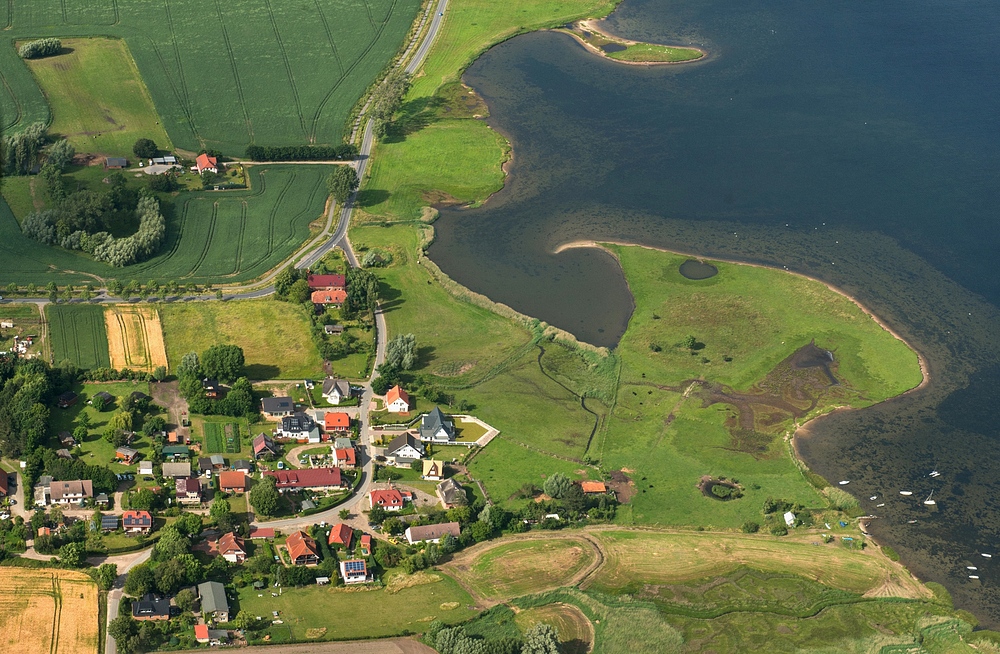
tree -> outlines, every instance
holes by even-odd
[[[155,580],[153,571],[149,564],[141,564],[132,568],[128,573],[124,588],[124,592],[129,595],[135,597],[141,597],[154,588]]]
[[[685,349],[694,350],[697,345],[697,341],[694,335],[688,335],[682,340],[681,344]]]
[[[138,634],[137,622],[127,615],[120,615],[112,620],[108,627],[108,633],[115,639],[118,650],[124,652],[130,643]]]
[[[186,580],[186,570],[183,562],[177,558],[172,558],[161,563],[155,567],[154,573],[157,590],[164,594],[170,594],[182,586]]]
[[[213,502],[210,509],[210,516],[215,522],[218,529],[223,532],[227,532],[231,531],[233,527],[234,517],[232,513],[230,505],[226,499],[219,497]]]
[[[371,384],[372,392],[377,395],[384,395],[392,386],[389,379],[382,376],[379,376],[373,379]]]
[[[177,371],[179,377],[198,378],[201,374],[201,369],[199,357],[196,352],[188,352],[183,356]]]
[[[150,488],[143,488],[132,495],[130,499],[130,508],[137,510],[147,510],[151,509],[158,499]]]
[[[279,494],[276,488],[274,478],[269,476],[264,478],[251,489],[249,495],[249,501],[254,510],[260,514],[270,516],[274,515],[278,509],[280,498]]]
[[[368,518],[370,524],[381,524],[385,520],[387,516],[386,512],[384,508],[380,506],[375,506],[371,508]]]
[[[254,617],[247,610],[240,610],[232,621],[233,625],[240,629],[246,629],[254,623]]]
[[[308,281],[304,279],[295,280],[288,289],[286,296],[288,301],[302,304],[308,302],[312,296],[308,285]]]
[[[47,164],[53,166],[61,172],[65,171],[66,167],[72,162],[76,152],[72,145],[65,139],[61,139],[48,148],[46,155]]]
[[[213,345],[203,352],[201,359],[202,372],[207,377],[219,380],[224,383],[231,383],[243,375],[245,361],[243,349],[235,345]]]
[[[344,521],[348,519],[350,515],[350,511],[345,508],[340,510],[338,514],[340,519],[340,520]]]
[[[118,576],[116,564],[108,563],[100,565],[96,570],[96,580],[98,585],[101,590],[109,590],[113,587],[114,583]]]
[[[559,654],[559,641],[557,629],[546,623],[538,623],[527,631],[524,636],[524,643],[520,654]]]
[[[559,473],[555,473],[546,479],[543,485],[543,489],[546,494],[553,498],[558,499],[562,497],[573,483],[566,475]]]
[[[389,366],[398,370],[410,370],[416,362],[416,345],[415,336],[411,333],[398,335],[392,338],[387,345],[385,357],[385,365]]]
[[[405,530],[404,524],[398,517],[389,517],[382,522],[383,532],[393,535],[400,535]]]
[[[137,157],[147,159],[152,158],[157,156],[159,150],[155,142],[148,138],[140,138],[134,143],[133,152]]]
[[[336,167],[334,171],[327,177],[327,188],[338,204],[344,204],[348,199],[359,187],[359,181],[356,170],[351,166],[345,165],[341,165]]]
[[[193,590],[185,588],[176,594],[175,599],[176,605],[184,612],[190,612],[194,610],[197,597]]]
[[[187,537],[180,532],[174,525],[170,525],[162,529],[159,541],[156,544],[154,549],[155,559],[162,561],[167,561],[189,552],[190,542]]]

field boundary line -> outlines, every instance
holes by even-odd
[[[329,24],[327,19],[318,0],[313,0],[315,7],[320,18],[336,61],[340,70],[341,77],[343,77],[345,69],[335,44]]]
[[[303,135],[309,140],[299,95],[292,70],[274,15],[272,6],[270,0],[264,0],[268,15],[278,46],[284,65],[292,93],[295,106]]]
[[[209,225],[209,229],[201,256],[190,270],[184,277],[191,277],[195,275],[197,271],[202,265],[206,259],[211,246],[216,224],[218,212],[219,201],[214,201]]]
[[[224,45],[228,56],[236,87],[247,129],[250,142],[254,142],[254,134],[251,121],[234,54],[219,1],[215,0],[216,9],[222,32]]]

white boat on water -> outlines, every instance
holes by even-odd
[[[910,491],[900,491],[900,495],[907,496],[911,496],[913,493]]]
[[[929,474],[930,477],[936,477],[940,476],[941,473],[935,470],[930,473]]]
[[[876,505],[876,508],[880,508],[885,506],[885,503],[881,503]]]
[[[992,558],[992,554],[983,553],[980,555],[986,558]]]
[[[846,485],[850,483],[850,481],[848,480],[843,480],[839,482],[839,485]]]
[[[970,580],[971,579],[978,580],[979,578],[979,576],[977,575],[969,575]]]
[[[936,501],[932,499],[933,491],[933,489],[927,499],[923,502],[926,505],[936,505]]]
[[[879,497],[876,495],[874,495],[869,498],[871,502],[872,501],[876,500]]]
[[[975,566],[967,566],[968,571],[969,570],[976,571],[979,569]]]
[[[916,524],[917,522],[917,520],[908,520],[907,523],[910,524]]]

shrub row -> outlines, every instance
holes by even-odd
[[[62,47],[61,42],[58,38],[45,38],[28,42],[19,47],[18,54],[25,59],[34,59],[54,55],[60,52]]]
[[[354,160],[358,154],[358,148],[352,144],[344,144],[337,146],[267,146],[251,145],[246,148],[245,157],[253,161],[289,161]]]

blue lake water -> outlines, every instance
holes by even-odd
[[[684,66],[634,67],[599,59],[562,33],[537,33],[518,37],[487,52],[464,77],[489,102],[492,126],[509,136],[515,153],[507,188],[478,210],[444,210],[430,255],[457,282],[574,333],[588,342],[614,346],[627,324],[632,301],[611,257],[593,249],[551,254],[560,244],[579,239],[621,239],[695,253],[785,266],[823,279],[860,298],[926,357],[932,380],[927,388],[872,409],[835,415],[815,422],[798,444],[803,457],[827,479],[849,479],[864,508],[881,516],[870,527],[879,541],[891,544],[920,578],[943,582],[961,604],[992,626],[1000,624],[1000,452],[994,399],[1000,391],[1000,285],[996,250],[1000,236],[1000,60],[992,52],[1000,40],[1000,4],[980,0],[836,3],[627,0],[606,22],[606,29],[632,39],[698,45],[712,53],[706,61]],[[935,489],[938,511],[897,499],[900,487],[921,495]],[[876,493],[894,497],[879,512],[866,498]],[[981,582],[968,581],[964,566],[980,564]]]

